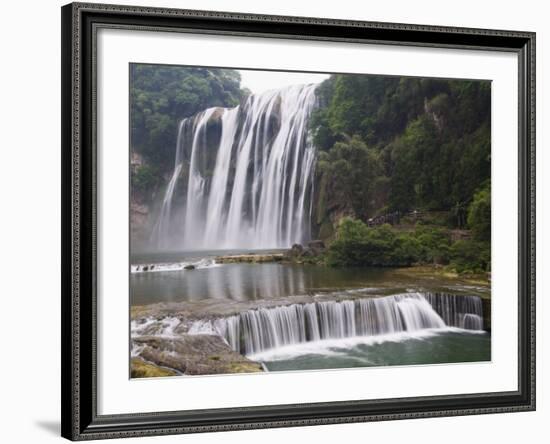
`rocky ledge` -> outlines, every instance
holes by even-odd
[[[144,336],[132,338],[135,345],[141,348],[140,357],[156,366],[175,370],[183,374],[188,375],[243,373],[263,372],[262,365],[247,358],[231,349],[221,337],[214,335],[198,335],[185,334],[175,337]],[[155,375],[159,377],[168,375]]]
[[[295,244],[289,249],[283,252],[257,253],[219,256],[215,258],[216,263],[222,264],[239,263],[267,263],[282,262],[305,263],[312,263],[322,256],[326,249],[324,242],[320,240],[314,240],[305,245]]]
[[[284,257],[284,253],[262,253],[260,254],[249,254],[235,255],[219,256],[215,258],[216,263],[222,264],[233,263],[259,263],[278,262],[282,261]]]

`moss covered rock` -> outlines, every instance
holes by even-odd
[[[157,366],[157,365],[147,362],[139,358],[132,358],[131,363],[131,378],[150,378],[155,377],[176,376],[177,374],[175,371],[167,368]]]

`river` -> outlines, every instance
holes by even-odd
[[[491,302],[489,285],[434,273],[431,269],[332,268],[322,266],[279,263],[251,264],[247,263],[217,264],[215,258],[220,255],[250,253],[242,250],[142,254],[133,256],[130,277],[132,307],[151,307],[160,304],[172,304],[180,315],[182,306],[194,321],[178,331],[196,330],[200,333],[218,334],[237,351],[251,359],[262,363],[267,370],[273,371],[489,361],[491,357],[490,325],[486,311]],[[169,320],[170,334],[177,334],[170,311],[163,310],[163,316]],[[156,330],[159,335],[167,335],[165,328]]]

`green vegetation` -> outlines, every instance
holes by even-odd
[[[345,188],[350,176],[354,178],[354,186],[363,192],[359,198],[352,194],[338,197],[348,199],[340,205],[352,209],[354,214],[362,219],[381,211],[448,210],[454,213],[454,226],[461,227],[466,225],[466,209],[473,198],[474,192],[490,179],[490,82],[351,75],[333,75],[318,88],[320,107],[313,115],[311,122],[315,145],[325,154],[319,156],[319,174],[330,178],[324,184],[331,189]],[[360,159],[342,154],[342,144],[361,148],[363,155]],[[344,178],[332,173],[334,169],[343,170],[348,175]],[[343,168],[333,164],[343,159],[349,162]],[[365,162],[369,165],[365,174]]]
[[[337,267],[346,266],[398,267],[416,265],[445,265],[449,269],[461,273],[478,273],[489,271],[490,261],[490,250],[488,242],[476,240],[460,240],[452,242],[449,230],[439,227],[418,225],[414,230],[400,232],[387,224],[375,227],[371,227],[359,220],[346,217],[341,220],[336,234],[336,238],[329,246],[325,260],[328,265]]]
[[[135,187],[135,191],[145,192],[157,186],[159,182],[159,177],[158,168],[150,165],[141,165],[134,171],[132,171],[132,186]]]
[[[479,81],[337,74],[331,76],[317,88],[318,105],[309,123],[318,154],[314,190],[312,234],[330,246],[321,258],[302,259],[313,262],[322,261],[335,266],[357,265],[374,266],[407,266],[415,264],[440,264],[461,273],[490,271],[491,198],[490,180],[491,150],[491,82]],[[250,92],[240,87],[240,75],[236,70],[137,64],[130,66],[131,126],[132,151],[140,158],[132,172],[132,191],[139,200],[146,201],[164,184],[172,168],[179,121],[212,106],[234,107]],[[211,173],[214,162],[206,151],[202,162],[205,177]],[[389,220],[394,226],[382,225]]]
[[[490,160],[490,132],[491,86],[489,81],[476,81],[352,75],[333,75],[319,86],[317,93],[320,105],[311,118],[311,129],[319,151],[316,184],[315,221],[318,236],[330,243],[326,259],[328,265],[405,266],[416,264],[441,264],[460,273],[475,273],[490,270]],[[366,222],[388,214],[397,214],[396,226],[369,226]]]
[[[361,221],[348,218],[343,218],[339,225],[336,238],[329,247],[327,258],[327,263],[332,266],[409,266],[413,264],[420,253],[421,246],[415,238],[405,234],[397,235],[388,224],[374,228],[370,228]]]
[[[474,194],[473,200],[469,208],[468,213],[467,221],[472,231],[475,238],[480,241],[490,241],[491,233],[491,197],[490,182],[487,182],[479,191]]]
[[[344,201],[349,202],[359,217],[366,218],[375,209],[371,204],[371,198],[377,187],[383,171],[383,167],[380,157],[380,153],[373,149],[369,149],[360,136],[356,135],[349,140],[335,143],[333,148],[328,151],[323,151],[319,154],[318,165],[318,171],[325,176],[326,180],[334,184],[332,192],[340,196]]]
[[[176,376],[177,374],[176,372],[167,368],[161,367],[149,362],[145,362],[144,360],[137,358],[131,358],[131,378],[148,378],[157,377]]]

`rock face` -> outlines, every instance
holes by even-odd
[[[195,335],[186,334],[171,338],[155,336],[146,336],[133,338],[135,344],[143,347],[140,356],[144,359],[160,366],[174,369],[186,375],[195,375],[241,373],[260,372],[264,371],[261,364],[250,360],[244,356],[232,350],[222,338],[216,335],[200,334]]]

